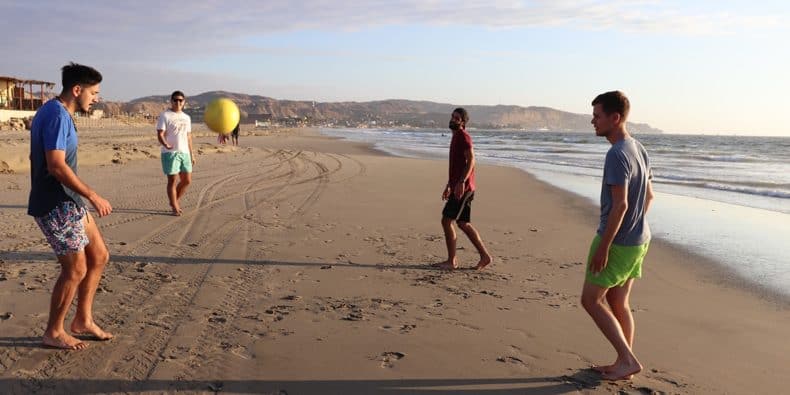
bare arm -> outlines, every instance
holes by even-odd
[[[627,195],[628,190],[627,185],[609,185],[612,197],[612,206],[607,219],[607,225],[601,238],[601,241],[592,260],[590,269],[594,273],[599,273],[607,266],[609,250],[614,239],[622,224],[623,219],[628,208]]]
[[[51,150],[45,152],[48,172],[54,176],[59,182],[87,199],[93,205],[100,217],[110,214],[112,212],[112,208],[109,202],[100,196],[83,182],[79,178],[68,165],[65,160],[65,151],[61,150]]]
[[[473,149],[470,148],[464,151],[465,166],[462,178],[456,182],[456,185],[452,187],[456,198],[460,199],[465,191],[465,181],[470,177],[473,170],[475,166],[475,157]]]
[[[157,134],[158,140],[160,144],[161,145],[168,149],[172,149],[173,147],[167,143],[164,136],[165,130],[157,130]]]
[[[646,198],[645,202],[645,206],[644,210],[646,215],[655,197],[652,186],[652,181],[648,179],[647,182]]]
[[[191,161],[194,166],[195,163],[195,157],[193,153],[193,146],[192,137],[192,133],[188,133],[187,137],[189,150]]]

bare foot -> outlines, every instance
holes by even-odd
[[[599,373],[603,374],[607,373],[613,369],[614,365],[615,364],[610,364],[612,365],[595,365],[590,368],[591,369]]]
[[[478,270],[482,270],[492,262],[492,258],[488,255],[487,254],[483,256],[481,254],[481,258],[475,269]]]
[[[76,338],[68,334],[64,333],[60,335],[52,336],[45,334],[42,338],[42,345],[45,347],[69,350],[82,350],[88,347],[88,344],[83,342]]]
[[[81,335],[85,336],[91,340],[105,341],[112,339],[114,335],[101,329],[95,322],[91,322],[87,324],[79,324],[74,321],[71,325],[71,331],[76,335]]]
[[[172,208],[171,214],[174,216],[181,216],[182,214],[182,210],[179,208]]]
[[[627,363],[619,364],[612,366],[610,370],[602,374],[602,378],[606,380],[614,381],[625,380],[630,380],[633,376],[633,375],[638,373],[642,370],[642,366],[636,361],[631,362],[633,363]]]
[[[449,259],[441,262],[437,262],[430,265],[432,267],[443,269],[448,269],[450,270],[458,268],[457,260],[455,259]]]
[[[445,270],[453,270],[458,268],[458,265],[456,259],[449,259],[442,262],[439,262],[431,264],[431,266],[437,268]]]

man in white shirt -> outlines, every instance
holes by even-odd
[[[180,91],[174,91],[171,95],[171,108],[161,113],[156,126],[159,142],[162,146],[161,151],[162,170],[167,177],[167,193],[173,215],[180,216],[182,212],[179,202],[191,181],[192,166],[195,162],[193,151],[191,128],[191,118],[182,111],[185,103],[185,95]]]

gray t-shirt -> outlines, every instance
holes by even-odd
[[[628,137],[612,145],[607,153],[605,161],[600,200],[601,204],[600,224],[597,233],[602,236],[606,227],[609,213],[612,207],[612,197],[610,185],[627,185],[627,195],[628,207],[620,227],[613,241],[614,244],[629,246],[641,245],[649,241],[651,237],[650,229],[645,216],[645,206],[648,180],[652,179],[652,172],[648,155],[644,147],[635,139]]]

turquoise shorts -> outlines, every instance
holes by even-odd
[[[161,155],[162,168],[165,175],[174,175],[180,173],[192,173],[192,163],[190,154],[183,152],[163,152]]]
[[[603,288],[609,288],[623,286],[629,279],[636,278],[641,278],[642,272],[642,265],[649,246],[649,242],[641,245],[633,246],[627,246],[612,244],[609,250],[607,265],[602,272],[595,274],[590,271],[591,261],[601,241],[600,235],[596,235],[591,244],[587,261],[586,280],[591,283],[599,286]]]

